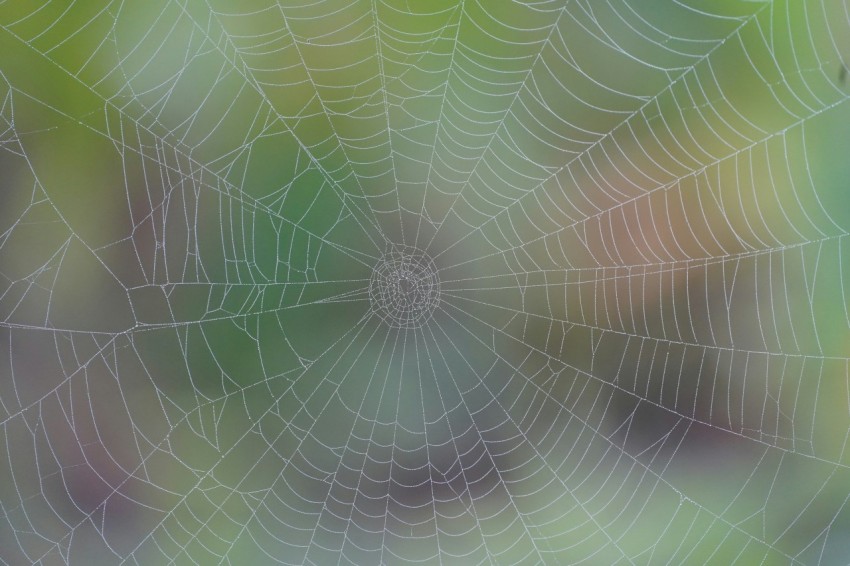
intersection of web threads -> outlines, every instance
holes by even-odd
[[[373,312],[391,327],[400,328],[417,328],[429,320],[439,301],[440,293],[440,282],[434,261],[418,248],[407,246],[398,246],[385,253],[375,267],[370,281],[369,292]]]

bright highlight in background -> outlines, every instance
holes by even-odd
[[[0,562],[11,564],[513,564],[845,564],[850,556],[850,196],[849,7],[840,0],[754,2],[570,1],[248,0],[54,1],[0,0]]]

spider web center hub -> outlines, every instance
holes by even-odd
[[[372,309],[390,327],[410,329],[420,327],[429,320],[440,300],[440,282],[435,262],[423,251],[413,246],[395,246],[382,256],[374,268],[369,285],[369,292]]]

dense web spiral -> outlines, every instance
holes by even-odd
[[[844,0],[0,0],[0,564],[619,564],[846,564],[850,555],[850,144],[850,9]]]
[[[429,319],[439,302],[440,288],[439,278],[435,262],[420,250],[407,246],[394,246],[391,250],[383,255],[374,270],[370,281],[369,292],[374,312],[390,326],[398,328],[417,328]]]

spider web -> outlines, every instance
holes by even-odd
[[[533,2],[358,0],[283,2],[267,0],[0,1],[0,416],[4,457],[0,461],[0,561],[7,564],[308,563],[844,564],[850,554],[850,318],[847,307],[849,202],[846,198],[848,98],[842,54],[850,52],[847,8],[839,0],[711,3],[562,0]]]

